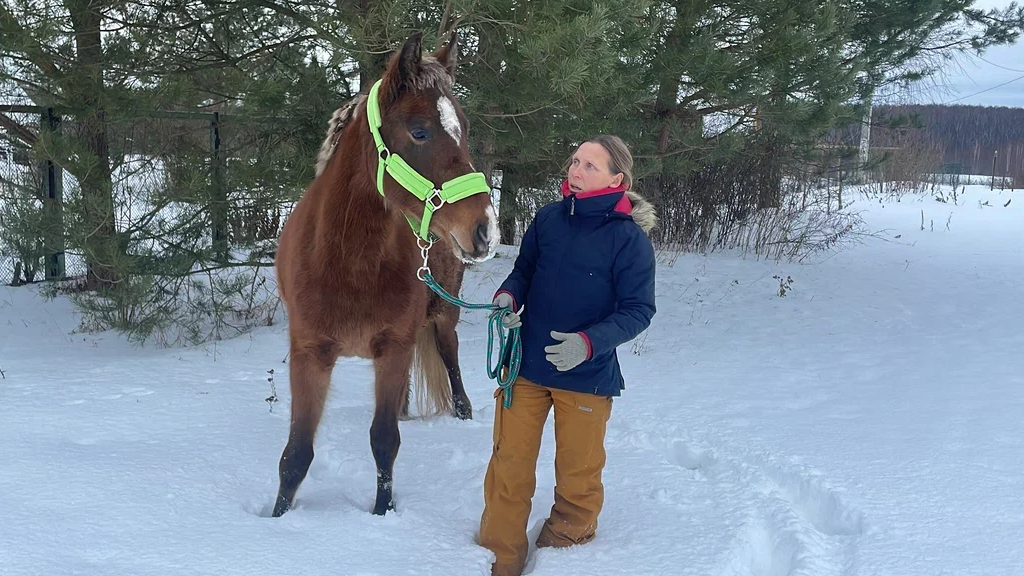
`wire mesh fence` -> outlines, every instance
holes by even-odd
[[[40,160],[34,153],[30,144],[38,139],[49,118],[46,110],[29,107],[17,107],[4,113],[18,128],[20,133],[12,133],[14,129],[4,129],[6,138],[0,139],[0,284],[16,284],[85,273],[85,263],[81,253],[68,253],[57,243],[47,241],[44,222],[53,212],[52,208],[63,200],[52,196],[60,193],[66,176],[65,171],[52,162]]]
[[[74,228],[83,213],[95,212],[95,192],[83,194],[79,176],[92,179],[91,190],[101,189],[105,198],[100,208],[114,227],[107,234],[116,237],[119,252],[156,259],[173,252],[251,248],[276,236],[304,176],[278,162],[283,155],[277,138],[282,132],[279,119],[255,120],[212,112],[145,112],[113,117],[105,127],[108,155],[99,168],[74,160],[82,129],[74,117],[51,109],[28,106],[0,106],[9,122],[0,127],[0,285],[79,277],[87,274],[88,260],[83,252],[68,247],[88,245],[87,236],[95,231]],[[102,186],[95,186],[96,170],[103,174]],[[302,150],[292,156],[303,157]]]

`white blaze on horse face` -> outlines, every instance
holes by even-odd
[[[488,257],[493,256],[500,240],[500,233],[498,227],[498,219],[493,205],[489,205],[487,208],[487,220],[489,248],[489,253]]]
[[[457,113],[453,104],[447,96],[442,95],[439,99],[437,103],[441,123],[447,133],[455,140],[456,144],[460,143],[461,133],[461,125]]]

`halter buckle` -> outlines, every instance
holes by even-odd
[[[445,200],[441,195],[441,191],[435,188],[430,196],[426,199],[426,203],[430,205],[434,211],[438,210],[445,204]]]

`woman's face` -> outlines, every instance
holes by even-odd
[[[569,188],[574,193],[583,193],[621,185],[623,173],[612,174],[610,169],[611,159],[609,154],[602,145],[592,142],[584,142],[573,155],[567,174]]]

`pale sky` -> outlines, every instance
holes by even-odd
[[[1017,44],[990,48],[980,58],[973,55],[964,55],[953,65],[949,66],[942,74],[931,81],[932,85],[924,88],[925,92],[916,96],[915,100],[922,103],[940,103],[1019,107],[1024,107],[1024,40],[1018,40]],[[1011,0],[976,0],[974,8],[992,8],[1009,6]]]

